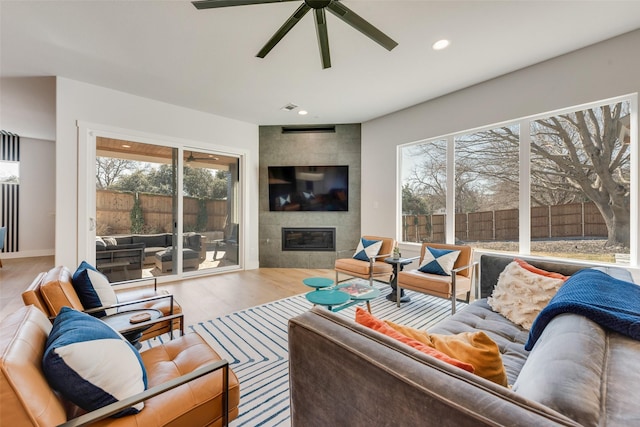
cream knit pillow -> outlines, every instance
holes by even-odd
[[[564,282],[563,280],[544,276],[533,273],[523,268],[516,262],[511,262],[500,275],[497,284],[492,294],[487,300],[492,309],[513,322],[528,330],[531,328],[533,322],[542,309],[546,306]]]

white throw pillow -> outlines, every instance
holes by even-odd
[[[516,262],[511,262],[500,275],[496,286],[492,294],[487,300],[492,309],[525,329],[530,330],[533,322],[542,309],[546,306],[557,291],[565,282],[560,279],[547,277],[533,273],[523,268]]]

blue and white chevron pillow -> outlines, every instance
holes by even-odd
[[[382,246],[382,241],[372,240],[368,240],[364,238],[361,238],[353,258],[356,259],[369,262],[371,258],[373,258],[377,256]]]
[[[116,331],[100,320],[89,315],[64,306],[54,321],[52,329],[46,343],[42,364],[43,371],[50,385],[66,399],[87,411],[91,411],[142,392],[147,388],[147,375],[138,351]],[[145,404],[139,403],[114,415],[118,417],[138,413]]]
[[[435,274],[447,276],[450,276],[455,263],[460,253],[460,250],[454,250],[438,249],[427,246],[424,255],[423,261],[418,270],[425,273]]]

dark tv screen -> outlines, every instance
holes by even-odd
[[[349,179],[348,166],[269,166],[268,170],[269,180],[269,206],[271,211],[348,211],[348,187]]]

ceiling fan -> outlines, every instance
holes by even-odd
[[[188,163],[196,161],[205,161],[203,160],[214,161],[219,159],[213,155],[209,155],[208,157],[194,157],[193,152],[192,150],[189,155],[185,160]]]
[[[332,13],[340,19],[390,51],[397,46],[396,42],[337,0],[303,0],[303,4],[290,16],[258,53],[257,57],[264,58],[275,46],[302,18],[308,11],[314,9],[317,34],[323,68],[331,68],[331,63],[325,9]],[[198,9],[203,9],[269,3],[275,3],[295,0],[198,0],[191,3]]]

